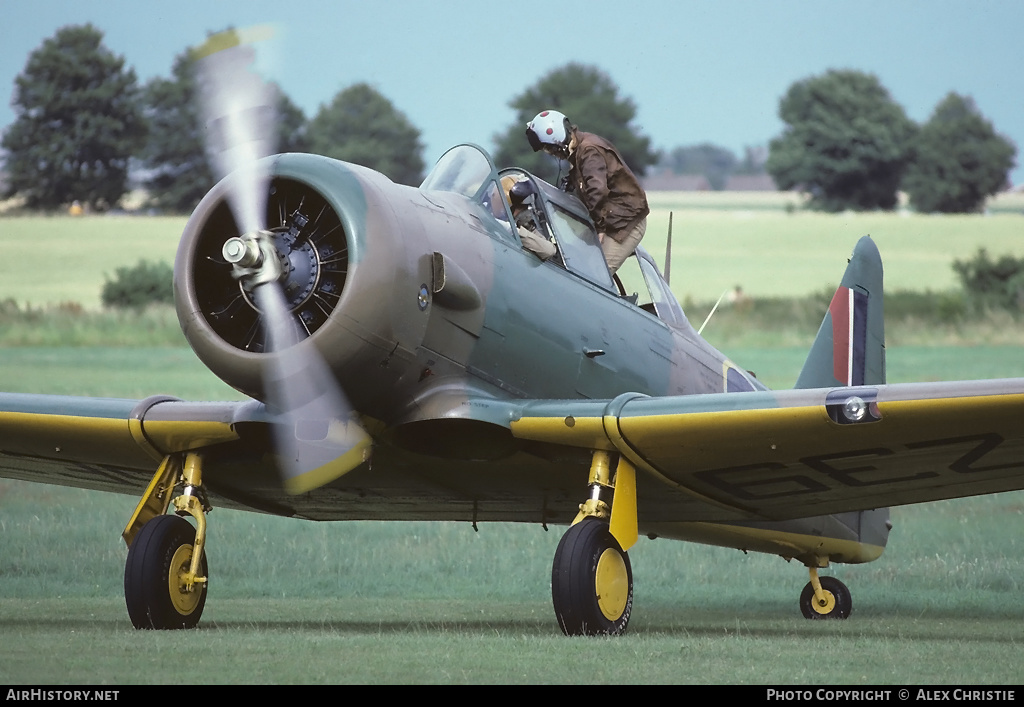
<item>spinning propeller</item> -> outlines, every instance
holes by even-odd
[[[198,97],[205,130],[207,152],[219,178],[227,179],[227,200],[241,235],[227,238],[221,253],[259,314],[266,340],[263,369],[265,402],[272,419],[274,448],[287,492],[304,493],[336,479],[363,462],[371,444],[329,367],[311,342],[305,341],[305,332],[291,310],[284,287],[292,267],[288,255],[304,240],[294,232],[305,224],[294,224],[291,230],[267,230],[267,197],[270,185],[269,161],[262,159],[274,153],[276,147],[278,91],[274,85],[265,81],[255,70],[256,53],[253,43],[269,39],[273,32],[267,28],[231,30],[210,37],[196,52]]]

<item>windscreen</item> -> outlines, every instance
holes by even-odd
[[[492,175],[493,167],[486,155],[477,147],[470,145],[461,145],[451,149],[442,156],[420,186],[420,189],[454,192],[472,198],[476,196],[482,186]]]
[[[567,269],[608,290],[616,291],[602,251],[591,225],[568,213],[556,205],[552,205],[550,212],[550,222],[561,251]]]

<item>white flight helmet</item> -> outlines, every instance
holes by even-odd
[[[546,144],[556,147],[563,156],[568,156],[568,145],[571,135],[571,124],[564,114],[553,110],[545,110],[538,114],[532,121],[527,124],[526,136],[534,152],[541,150]]]

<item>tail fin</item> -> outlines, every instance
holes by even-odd
[[[886,380],[883,308],[883,278],[881,258],[873,241],[866,235],[857,243],[841,282],[833,298],[795,386],[799,389],[856,385],[884,384]]]

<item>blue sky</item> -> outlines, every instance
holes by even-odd
[[[135,69],[140,81],[169,76],[174,57],[203,39],[209,31],[270,22],[280,27],[278,79],[288,96],[310,116],[341,89],[360,81],[368,82],[390,99],[422,133],[425,161],[431,165],[449,145],[469,141],[491,148],[494,135],[507,129],[515,116],[507,103],[548,71],[573,61],[599,66],[638,107],[636,124],[660,150],[711,141],[741,155],[745,146],[766,145],[783,127],[777,116],[778,101],[793,82],[839,67],[874,73],[913,120],[923,122],[948,91],[971,96],[996,129],[1024,150],[1024,53],[1021,49],[1024,3],[1019,0],[668,0],[527,2],[291,0],[177,0],[157,4],[132,0],[0,0],[6,31],[0,57],[0,130],[14,119],[11,103],[15,76],[23,69],[29,53],[64,25],[90,22],[103,32],[105,45]],[[1012,182],[1024,185],[1024,155],[1018,154]],[[569,116],[585,130],[587,116]]]

